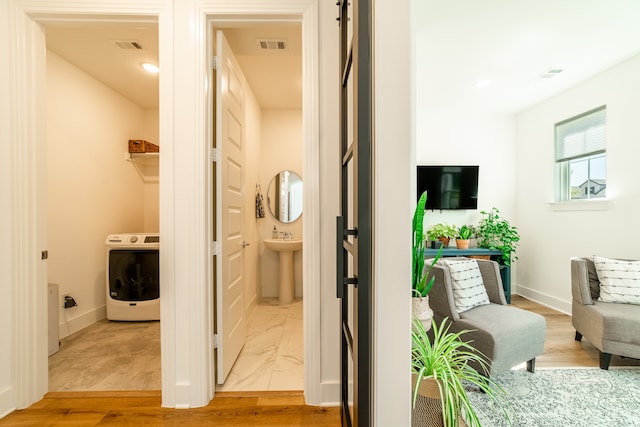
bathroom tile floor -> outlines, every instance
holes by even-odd
[[[300,298],[287,305],[279,306],[277,299],[265,299],[258,304],[247,322],[247,340],[238,358],[224,384],[216,388],[220,391],[289,390],[303,390],[303,339],[302,310],[303,304]]]
[[[114,322],[104,319],[61,340],[60,351],[49,357],[49,391],[155,390],[161,389],[160,358],[160,322]],[[259,303],[247,320],[247,341],[224,385],[217,386],[219,391],[278,390],[303,390],[302,309],[302,299],[285,306],[278,305],[277,299],[266,299]]]

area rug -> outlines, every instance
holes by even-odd
[[[640,369],[580,369],[538,369],[533,374],[526,371],[510,371],[495,377],[496,382],[506,391],[513,426],[560,427],[578,426],[603,427],[627,427],[640,426]],[[476,391],[470,391],[469,396],[478,413],[482,427],[500,427],[509,425],[504,415],[490,400],[486,395]]]

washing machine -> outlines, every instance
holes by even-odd
[[[160,320],[159,263],[159,234],[140,233],[138,234],[111,234],[106,238],[107,254],[106,279],[106,312],[108,320],[129,321]]]

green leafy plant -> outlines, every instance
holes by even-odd
[[[482,217],[478,227],[478,246],[484,248],[502,251],[502,258],[505,265],[511,265],[511,261],[515,261],[519,258],[515,254],[517,245],[520,239],[520,235],[516,227],[511,225],[508,221],[499,215],[499,210],[494,207],[489,212],[481,211]]]
[[[441,247],[436,256],[432,261],[429,267],[425,271],[425,247],[423,222],[426,202],[427,198],[427,192],[423,192],[416,207],[413,218],[412,259],[412,291],[415,297],[425,297],[433,286],[436,277],[433,277],[427,282],[428,273],[439,258],[441,254],[442,249]]]
[[[471,384],[479,389],[499,405],[506,418],[510,423],[510,418],[504,390],[489,377],[486,357],[481,353],[471,346],[471,341],[465,342],[460,338],[469,330],[465,330],[455,333],[449,331],[450,326],[446,317],[439,326],[434,320],[432,323],[433,335],[430,339],[424,326],[419,319],[414,318],[412,333],[412,371],[415,375],[416,381],[413,394],[413,405],[416,405],[420,382],[432,377],[437,383],[440,394],[444,426],[451,427],[458,425],[458,417],[463,416],[469,426],[481,426],[477,415],[470,402],[465,389],[465,384]],[[468,364],[472,362],[478,364],[486,374],[481,373]]]
[[[475,227],[472,225],[462,225],[458,230],[456,237],[458,239],[467,240],[471,238],[475,233]]]
[[[432,226],[427,230],[427,235],[430,240],[436,240],[441,237],[448,238],[452,238],[456,237],[457,233],[457,229],[455,226],[451,226],[447,224],[436,224]]]

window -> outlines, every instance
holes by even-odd
[[[601,198],[606,198],[606,105],[595,109],[556,124],[555,129],[556,186],[556,201],[562,201]]]

